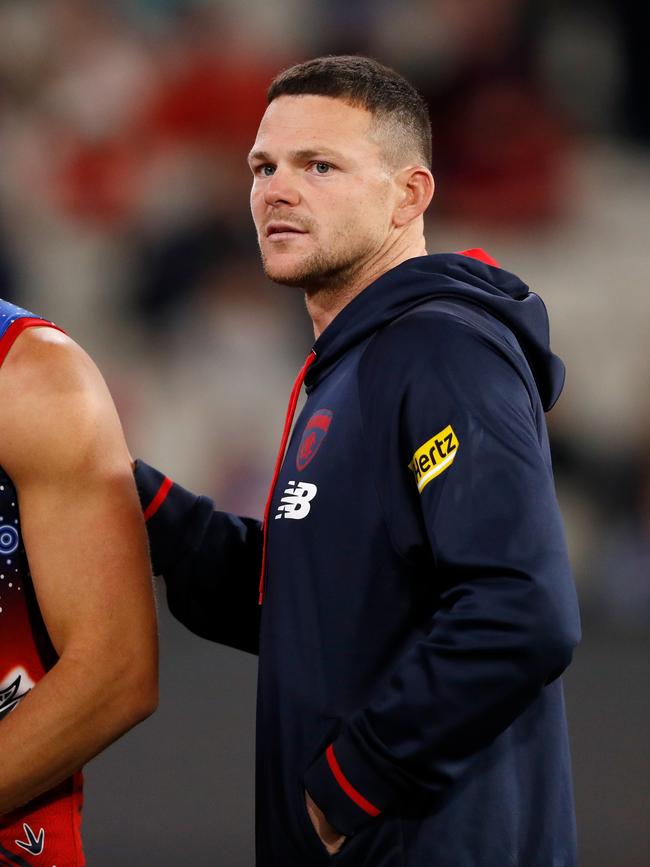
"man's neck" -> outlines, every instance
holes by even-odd
[[[373,260],[370,260],[355,273],[348,282],[335,288],[326,287],[306,295],[306,306],[313,324],[316,340],[343,308],[348,304],[368,286],[384,274],[411,258],[427,255],[425,238],[421,235],[411,243],[394,248]]]

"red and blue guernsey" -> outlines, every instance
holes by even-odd
[[[22,541],[17,493],[11,480],[0,465],[0,723],[20,702],[55,663],[57,658],[39,609],[31,579],[28,560]],[[42,865],[46,867],[82,867],[85,863],[81,845],[80,829],[82,798],[82,777],[78,774],[30,804],[0,818],[0,865]],[[27,328],[37,326],[56,327],[52,323],[0,299],[0,367],[18,336]]]

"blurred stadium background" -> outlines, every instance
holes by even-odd
[[[640,19],[642,3],[586,0],[13,0],[0,0],[0,295],[56,320],[95,357],[111,386],[133,451],[233,511],[261,515],[290,384],[312,341],[299,292],[269,285],[261,274],[248,204],[246,155],[265,104],[264,91],[275,71],[298,60],[321,53],[367,53],[401,70],[424,92],[432,108],[437,192],[427,225],[430,252],[482,246],[541,293],[550,311],[554,347],[569,367],[565,393],[550,417],[557,481],[582,603],[585,637],[566,680],[573,746],[582,867],[642,867],[650,862],[650,707],[650,290],[650,110],[647,36]],[[193,638],[169,618],[161,594],[162,694],[160,713],[88,766],[85,820],[90,867],[252,866],[255,660]]]

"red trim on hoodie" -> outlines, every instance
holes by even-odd
[[[333,747],[331,744],[326,751],[326,758],[329,766],[337,782],[343,790],[364,812],[373,817],[380,815],[381,811],[366,799],[355,789],[342,772],[334,753]]]
[[[143,514],[144,521],[147,522],[157,513],[167,498],[173,486],[173,481],[166,476],[159,489],[147,507]]]
[[[459,254],[476,259],[494,267],[501,267],[498,261],[493,258],[481,248],[472,248],[464,251],[459,251]]]
[[[272,499],[282,465],[297,403],[304,380],[309,368],[316,358],[316,353],[312,350],[308,356],[294,383],[290,397],[280,446],[276,461],[275,469],[264,512],[263,529],[263,542],[262,561],[259,588],[259,605],[263,603],[265,579],[268,528],[268,522]]]

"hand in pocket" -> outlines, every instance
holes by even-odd
[[[328,853],[333,855],[339,852],[347,838],[330,825],[322,811],[314,802],[308,792],[305,791],[305,799],[307,812],[316,832]]]

